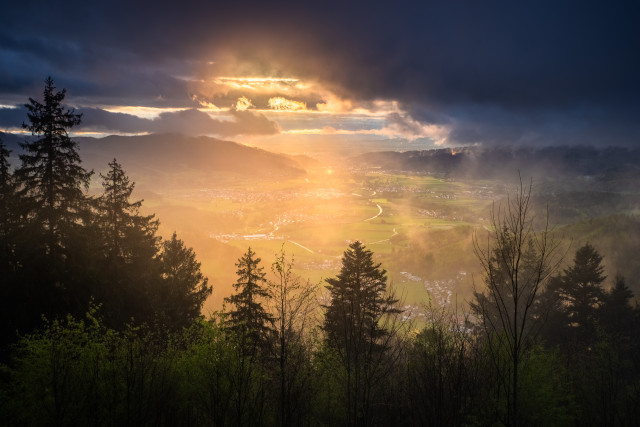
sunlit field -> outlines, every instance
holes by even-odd
[[[471,290],[471,269],[476,268],[470,243],[472,232],[485,223],[493,200],[501,196],[491,183],[462,183],[434,177],[319,167],[309,171],[306,178],[283,180],[253,179],[249,177],[222,175],[214,181],[196,186],[183,185],[187,177],[175,180],[176,184],[158,188],[151,181],[139,180],[137,192],[145,198],[143,208],[146,213],[155,213],[161,222],[160,233],[166,237],[175,230],[196,252],[205,272],[215,289],[204,309],[205,313],[220,309],[224,298],[230,296],[235,278],[235,262],[250,246],[261,258],[266,271],[281,250],[294,259],[295,272],[312,283],[320,283],[339,272],[343,252],[352,241],[359,240],[375,253],[377,259],[387,271],[391,284],[407,306],[420,307],[425,304],[455,303],[457,295],[461,303]],[[435,291],[446,296],[434,298]],[[443,281],[436,287],[432,281]],[[430,261],[437,259],[437,266]]]

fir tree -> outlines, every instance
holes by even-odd
[[[18,234],[16,212],[16,186],[8,160],[10,153],[6,148],[2,140],[0,140],[0,358],[4,350],[3,345],[15,340],[16,321],[21,315],[18,302],[25,300],[21,284],[16,279],[19,264],[15,254],[16,240]]]
[[[139,214],[139,210],[144,200],[129,201],[136,183],[131,182],[115,158],[109,164],[109,170],[106,175],[100,174],[104,192],[97,202],[99,214],[99,224],[103,237],[103,246],[104,256],[113,263],[122,262],[129,263],[138,256],[154,257],[156,250],[157,238],[155,234],[159,224],[153,215],[144,216]],[[145,254],[136,254],[142,247],[146,247]]]
[[[163,242],[163,250],[160,257],[162,280],[160,284],[160,289],[157,293],[159,301],[155,306],[160,308],[160,316],[172,329],[187,326],[199,316],[203,304],[212,291],[212,287],[208,285],[208,280],[200,271],[200,264],[196,259],[193,249],[184,246],[184,242],[177,238],[175,231],[171,239]]]
[[[36,137],[22,144],[23,152],[19,157],[21,163],[14,173],[19,201],[19,238],[16,244],[16,255],[21,265],[19,281],[22,289],[21,302],[26,324],[37,325],[42,314],[54,316],[69,312],[78,313],[85,311],[89,296],[87,272],[83,270],[87,255],[84,232],[86,223],[90,221],[89,198],[85,195],[92,173],[82,168],[77,145],[69,136],[69,131],[80,123],[81,116],[62,104],[66,94],[65,90],[57,91],[50,77],[46,79],[42,103],[31,98],[26,106],[29,122],[22,125]]]
[[[593,246],[588,243],[577,250],[574,259],[574,264],[564,271],[563,285],[560,291],[560,295],[565,304],[569,321],[578,325],[593,322],[596,308],[601,305],[604,298],[604,292],[601,285],[606,278],[602,264],[603,258]]]
[[[247,252],[236,262],[238,280],[233,286],[237,293],[225,299],[225,302],[233,304],[234,308],[229,314],[229,319],[228,323],[231,330],[235,332],[241,340],[245,354],[252,356],[263,347],[272,328],[273,318],[265,309],[261,303],[271,297],[267,289],[264,268],[259,265],[261,258],[255,256],[255,252],[249,247]]]
[[[16,208],[15,204],[16,200],[16,187],[14,178],[11,172],[9,162],[10,150],[7,150],[2,140],[0,140],[0,270],[6,274],[13,267],[14,249],[14,239],[15,214]]]
[[[99,255],[102,259],[101,274],[102,281],[95,290],[95,296],[105,303],[105,312],[108,320],[119,328],[133,317],[138,321],[150,320],[154,311],[150,295],[158,290],[158,285],[161,281],[160,264],[157,259],[159,239],[156,234],[159,223],[152,215],[140,215],[139,210],[143,201],[129,201],[136,183],[131,182],[115,158],[109,165],[109,169],[106,175],[101,174],[103,193],[97,200],[97,214],[94,225],[99,239]]]
[[[20,185],[20,194],[26,202],[26,215],[32,224],[42,228],[43,234],[42,243],[47,254],[59,252],[64,249],[72,229],[79,223],[86,211],[86,198],[83,190],[88,189],[90,178],[93,172],[88,172],[82,167],[77,145],[69,136],[69,131],[81,123],[81,115],[62,105],[67,90],[57,91],[50,77],[45,80],[43,103],[30,98],[27,104],[29,123],[23,123],[23,127],[38,137],[33,141],[21,145],[25,153],[20,155],[21,165],[16,172],[16,177]]]
[[[325,306],[325,319],[323,327],[328,347],[338,354],[343,366],[345,377],[340,379],[345,388],[347,416],[349,425],[359,425],[370,421],[375,388],[379,385],[393,365],[388,353],[397,330],[396,318],[402,311],[396,308],[397,299],[387,292],[387,283],[386,271],[373,261],[373,253],[357,240],[344,252],[341,271],[336,278],[330,278],[326,280],[330,296],[330,303]]]

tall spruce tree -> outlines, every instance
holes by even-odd
[[[85,194],[92,174],[82,167],[77,145],[69,136],[69,131],[80,123],[81,115],[63,105],[66,90],[57,91],[50,76],[45,81],[42,103],[29,97],[29,103],[25,105],[28,111],[28,123],[22,124],[35,138],[22,144],[23,152],[19,157],[21,163],[14,174],[18,187],[20,226],[20,237],[15,249],[21,265],[19,281],[24,294],[22,311],[27,319],[25,330],[40,323],[41,315],[55,316],[68,312],[80,313],[86,310],[90,292],[87,285],[87,274],[82,269],[85,264],[87,252],[83,232],[90,216],[89,199]]]
[[[97,211],[94,225],[99,237],[99,252],[103,262],[100,268],[103,281],[95,291],[95,296],[104,303],[108,321],[119,327],[133,317],[137,320],[150,320],[154,310],[150,297],[161,280],[160,265],[157,259],[159,238],[156,234],[159,223],[153,215],[140,215],[139,211],[143,200],[134,201],[130,199],[136,183],[131,182],[115,158],[109,165],[109,169],[106,175],[101,174],[103,193],[96,201]]]
[[[16,208],[16,187],[13,175],[10,168],[9,159],[10,151],[6,149],[4,143],[0,139],[0,358],[4,349],[4,344],[11,342],[15,339],[16,319],[20,317],[19,309],[16,309],[18,298],[22,289],[16,281],[16,274],[18,266],[15,250],[17,233]]]
[[[603,258],[593,246],[588,243],[577,250],[574,259],[574,264],[564,271],[563,285],[560,290],[560,295],[565,303],[568,319],[572,323],[579,325],[584,325],[588,323],[593,323],[594,319],[595,311],[603,302],[604,298],[604,291],[601,285],[606,278],[602,264]]]
[[[159,315],[169,328],[174,329],[187,326],[199,316],[203,304],[212,291],[212,287],[208,285],[208,279],[200,272],[200,265],[192,248],[185,247],[184,242],[177,238],[175,231],[171,239],[163,242],[163,249],[159,257],[161,268],[162,280],[156,293],[158,301],[155,305]]]
[[[602,284],[606,278],[602,262],[603,258],[593,246],[587,243],[576,251],[573,265],[564,270],[563,274],[555,280],[555,286],[551,289],[559,303],[554,314],[559,325],[554,333],[559,336],[562,345],[568,346],[574,350],[586,349],[591,346],[596,337],[601,307],[605,301],[606,297]]]
[[[255,256],[255,252],[249,247],[247,252],[236,262],[238,280],[233,286],[237,293],[225,299],[225,302],[233,304],[234,308],[229,314],[228,326],[238,336],[242,343],[245,355],[253,356],[266,344],[268,336],[273,326],[273,317],[265,310],[263,303],[271,297],[267,289],[264,268],[260,266],[261,258]]]
[[[16,187],[14,178],[10,168],[9,160],[10,150],[6,149],[4,142],[0,139],[0,272],[7,274],[9,270],[13,269],[14,261],[14,233],[16,204]]]
[[[16,171],[16,177],[20,185],[20,195],[24,198],[26,210],[25,215],[31,223],[41,228],[42,236],[40,240],[46,253],[53,254],[63,251],[73,228],[77,226],[86,211],[86,199],[83,189],[87,191],[92,173],[85,170],[81,165],[77,144],[69,136],[69,131],[81,123],[81,114],[76,114],[74,109],[68,109],[62,104],[67,90],[57,91],[52,79],[48,77],[45,81],[42,103],[30,97],[27,106],[29,123],[23,123],[23,127],[37,137],[34,141],[21,144],[25,154],[20,155],[21,165]]]
[[[396,306],[398,300],[391,294],[387,292],[387,280],[386,271],[373,261],[373,253],[357,240],[344,252],[341,271],[336,278],[326,279],[331,301],[325,306],[325,319],[323,327],[328,347],[338,354],[344,369],[344,378],[339,379],[344,385],[346,411],[349,425],[366,425],[372,421],[372,403],[375,398],[376,389],[394,364],[389,355],[395,334],[398,330],[394,319],[402,312]]]
[[[139,211],[143,200],[129,201],[136,183],[131,182],[115,158],[109,164],[109,169],[106,175],[100,174],[102,179],[103,193],[97,201],[99,216],[98,222],[103,238],[103,255],[111,262],[115,264],[119,262],[129,263],[137,257],[142,256],[153,257],[156,252],[158,239],[155,234],[159,224],[153,215],[140,215]],[[143,249],[144,254],[139,253]]]

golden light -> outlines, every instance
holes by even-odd
[[[288,91],[291,87],[295,87],[299,80],[294,78],[261,77],[218,77],[213,79],[213,83],[217,85],[224,86],[235,89],[241,89],[255,91]]]
[[[290,100],[283,97],[273,97],[268,100],[268,104],[269,108],[279,111],[305,111],[307,108],[305,103],[293,100]]]
[[[136,106],[108,106],[101,109],[113,113],[119,113],[133,115],[137,117],[148,119],[155,119],[159,117],[162,113],[170,113],[188,110],[190,108],[160,108],[156,107]]]
[[[245,111],[251,107],[256,107],[252,104],[251,100],[246,97],[243,96],[238,99],[235,107],[237,111]]]
[[[223,108],[219,107],[212,103],[207,101],[198,101],[198,102],[200,106],[199,110],[205,112],[209,113],[214,112],[221,112],[228,111],[228,109]]]

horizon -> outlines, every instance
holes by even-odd
[[[429,1],[418,6],[401,3],[390,9],[374,2],[364,9],[355,4],[343,5],[286,4],[272,8],[253,1],[248,8],[189,1],[178,6],[155,8],[152,20],[144,4],[129,5],[121,2],[57,5],[37,1],[28,9],[10,7],[0,18],[0,76],[0,130],[16,132],[25,117],[23,105],[29,97],[38,98],[44,78],[51,75],[59,89],[67,88],[67,104],[85,115],[78,132],[86,136],[131,135],[172,131],[192,135],[205,135],[262,147],[284,147],[293,152],[301,140],[307,145],[349,145],[363,140],[390,146],[431,148],[474,145],[549,146],[562,145],[637,146],[640,141],[640,125],[635,119],[640,111],[639,60],[635,52],[640,35],[635,25],[638,5],[619,5],[604,9],[582,4],[580,8],[539,2],[534,5],[483,7],[470,3],[449,6]]]

